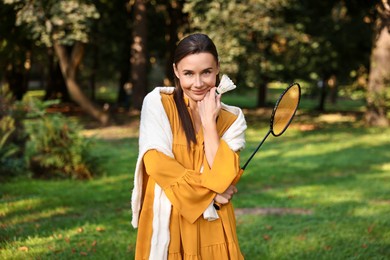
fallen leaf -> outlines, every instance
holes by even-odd
[[[96,230],[96,231],[101,232],[105,231],[105,228],[101,227],[97,227]]]
[[[79,247],[84,246],[88,243],[87,242],[86,240],[81,240],[78,244]]]
[[[373,224],[369,226],[367,230],[369,234],[370,233],[373,231],[373,230],[375,226],[375,224]]]
[[[23,251],[26,252],[30,249],[26,246],[21,246],[20,248],[19,246],[19,251]]]
[[[81,228],[78,228],[77,232],[80,233],[82,233],[84,231],[83,228],[79,227]]]
[[[95,240],[94,240],[91,245],[93,247],[95,247],[97,245],[97,241]]]
[[[263,234],[263,239],[267,241],[270,240],[270,236],[266,234],[264,236]]]
[[[80,255],[86,256],[89,255],[85,252],[80,252]]]

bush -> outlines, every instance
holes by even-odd
[[[17,175],[26,172],[26,166],[23,157],[23,149],[25,141],[23,133],[23,127],[21,127],[22,116],[23,112],[14,101],[11,92],[5,87],[0,88],[0,178],[5,178]]]
[[[90,163],[92,155],[89,151],[90,142],[79,133],[81,129],[80,125],[59,113],[46,113],[46,108],[53,104],[58,103],[58,101],[48,101],[44,102],[36,100],[30,103],[30,110],[28,114],[28,119],[25,123],[25,127],[28,138],[25,154],[31,171],[33,172],[33,176],[39,178],[64,177],[69,177],[79,179],[90,179],[92,175],[90,168]]]
[[[0,120],[0,177],[3,178],[15,175],[22,172],[25,168],[24,166],[24,162],[22,158],[18,157],[19,148],[16,144],[11,142],[11,136],[15,130],[15,122],[13,118],[9,116],[3,116]]]

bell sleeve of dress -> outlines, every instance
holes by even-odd
[[[210,204],[217,193],[223,193],[229,186],[239,172],[239,156],[235,152],[231,150],[225,142],[221,140],[212,168],[204,164],[203,173],[187,169],[174,159],[156,150],[151,150],[147,151],[143,158],[147,174],[162,188],[173,206],[178,210],[181,215],[191,223],[195,222],[198,217],[202,215],[205,210]]]
[[[173,206],[178,210],[181,215],[191,223],[194,223],[199,216],[201,216],[204,211],[210,204],[215,196],[215,192],[203,186],[201,182],[201,173],[184,168],[179,162],[163,153],[156,150],[150,150],[145,153],[143,160],[147,174],[162,188]]]
[[[240,161],[238,152],[232,151],[228,145],[224,140],[220,140],[220,143],[211,169],[207,163],[204,166],[203,172],[201,176],[201,185],[217,193],[222,193],[228,188],[240,171],[240,167],[239,163]]]

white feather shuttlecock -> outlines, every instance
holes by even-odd
[[[232,80],[226,75],[224,74],[222,77],[220,82],[216,90],[217,95],[218,94],[222,94],[227,92],[236,88],[236,86]]]

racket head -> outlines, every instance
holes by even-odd
[[[301,91],[301,86],[297,83],[293,83],[282,93],[276,103],[271,116],[270,125],[271,133],[275,136],[279,136],[283,134],[291,123],[294,116],[297,110],[300,101]]]

